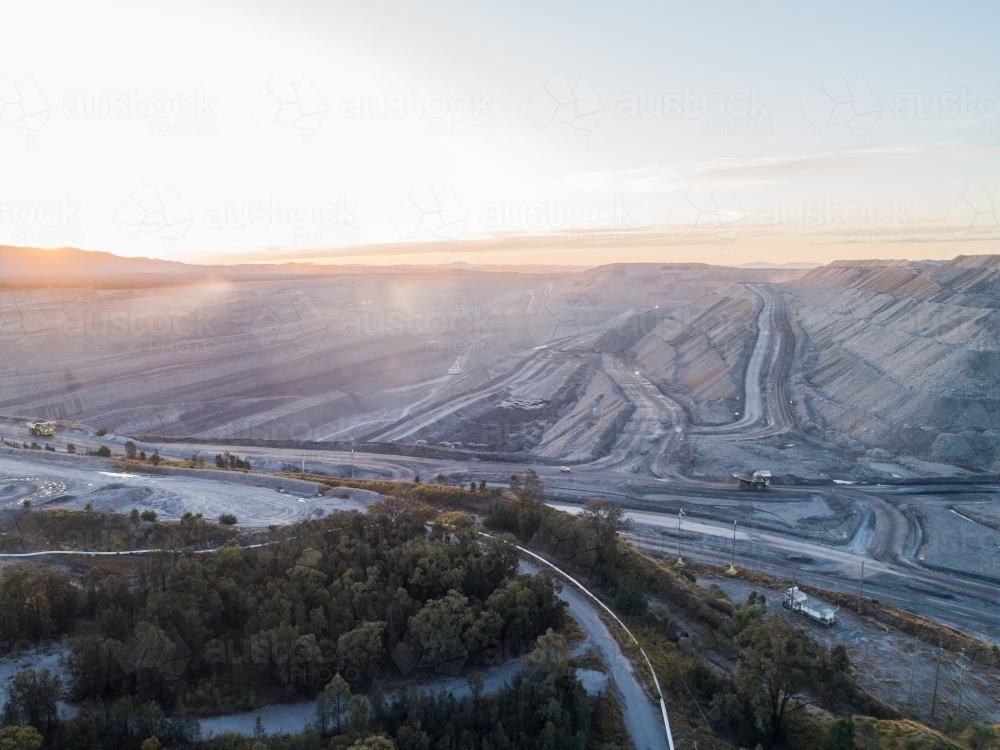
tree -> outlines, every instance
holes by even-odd
[[[160,750],[162,747],[162,745],[157,737],[153,736],[145,740],[141,745],[140,750]]]
[[[142,520],[146,521],[153,522],[157,520],[158,514],[153,509],[148,509],[141,512],[140,516]]]
[[[158,453],[159,452],[154,452],[154,453],[151,458],[150,461],[154,466],[158,466],[160,462],[160,457]]]
[[[733,625],[733,629],[734,635],[738,635],[751,624],[764,622],[766,610],[766,600],[764,596],[760,595],[754,590],[748,596],[746,603],[736,608],[731,616]]]
[[[219,523],[225,525],[233,525],[237,523],[238,519],[234,514],[230,513],[224,513],[219,516]]]
[[[349,707],[351,696],[350,686],[339,673],[326,685],[317,698],[316,707],[316,712],[322,736],[325,738],[328,725],[335,723],[337,728],[337,734],[342,733],[343,721],[349,717]]]
[[[346,668],[356,670],[362,684],[366,684],[375,677],[382,658],[383,649],[382,640],[386,622],[364,622],[360,627],[346,633],[339,638],[337,645],[339,658]]]
[[[618,538],[619,534],[631,530],[632,522],[625,516],[625,512],[619,505],[601,498],[588,501],[579,516],[593,531],[597,537],[600,546],[598,554],[598,563],[613,563],[617,560]]]
[[[397,746],[395,742],[384,734],[380,734],[367,737],[368,738],[359,739],[351,746],[351,750],[396,750]]]
[[[75,454],[76,452],[76,447],[73,443],[68,443],[66,448],[66,452],[70,454]]]
[[[510,488],[517,498],[516,508],[518,528],[519,533],[525,538],[530,538],[540,528],[543,518],[543,512],[542,508],[545,498],[544,490],[536,472],[529,469],[522,475],[516,473],[511,475],[510,482]]]
[[[545,498],[544,490],[540,480],[537,474],[534,470],[529,469],[522,475],[516,473],[511,475],[510,482],[510,488],[518,498],[524,501],[544,502]]]
[[[62,680],[47,668],[40,671],[28,669],[17,672],[10,682],[8,688],[8,700],[3,710],[2,721],[5,725],[30,725],[41,731],[50,732],[58,718],[57,702],[62,695]]]
[[[481,480],[479,484],[479,491],[481,492],[485,492],[486,490],[486,480]]]
[[[37,750],[41,747],[43,739],[37,730],[32,726],[7,726],[0,730],[0,750]]]
[[[792,697],[813,683],[822,666],[822,651],[805,631],[795,628],[785,617],[775,616],[761,624],[751,625],[737,638],[742,648],[734,678],[734,683],[737,693],[748,701],[751,708],[756,729],[763,734],[770,734],[773,741],[781,737],[782,723],[788,703]]]
[[[481,675],[478,671],[474,671],[467,679],[468,683],[474,703],[478,708],[479,703],[484,687],[484,681]]]
[[[126,459],[133,460],[137,457],[137,445],[132,441],[130,440],[125,443],[124,447]]]
[[[853,718],[849,717],[831,723],[828,728],[824,744],[824,750],[854,750],[855,746],[855,726]]]

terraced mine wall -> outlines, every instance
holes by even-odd
[[[871,455],[906,454],[927,460],[992,471],[1000,469],[1000,256],[962,256],[942,264],[870,261],[836,262],[781,287],[790,303],[797,348],[791,384],[797,423],[809,431],[831,435],[850,447],[869,451]]]

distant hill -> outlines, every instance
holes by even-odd
[[[100,251],[88,251],[72,248],[43,249],[9,246],[0,246],[0,284],[41,279],[53,280],[126,276],[194,275],[199,273],[199,267],[181,263],[147,258],[127,258]]]

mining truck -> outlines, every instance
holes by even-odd
[[[55,424],[51,422],[28,422],[27,425],[30,434],[34,436],[50,436],[54,435],[55,429]]]
[[[755,490],[763,490],[770,486],[771,480],[771,472],[767,470],[757,470],[750,476],[735,474],[732,476],[738,480],[740,488],[747,488]]]
[[[783,598],[783,606],[827,627],[832,626],[835,622],[835,614],[839,607],[833,607],[812,599],[805,594],[796,586],[792,586],[785,591]]]

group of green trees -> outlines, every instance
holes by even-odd
[[[423,669],[454,673],[463,667],[488,666],[529,650],[529,645],[549,629],[560,629],[566,614],[550,577],[517,575],[517,552],[507,541],[480,537],[474,530],[428,526],[428,512],[414,504],[388,499],[372,506],[367,514],[338,513],[294,527],[288,539],[250,550],[231,542],[211,554],[163,555],[136,558],[130,574],[107,575],[93,568],[76,586],[65,573],[18,564],[0,572],[0,640],[37,639],[73,634],[66,660],[66,695],[86,707],[78,717],[58,731],[32,713],[9,717],[34,726],[45,736],[57,731],[141,738],[139,714],[181,717],[250,709],[265,702],[315,696],[338,677],[356,694],[365,693],[375,682]],[[427,713],[428,727],[443,709],[413,698]],[[402,712],[384,725],[395,736],[405,723]],[[170,725],[173,734],[183,736],[186,727]]]
[[[317,697],[317,730],[323,738],[329,735],[357,743],[373,737],[392,737],[400,750],[423,750],[427,748],[482,748],[486,750],[583,750],[590,734],[592,705],[576,677],[565,638],[550,630],[537,640],[537,645],[509,684],[490,695],[484,694],[482,679],[476,671],[468,678],[471,696],[460,700],[445,692],[435,695],[413,689],[402,690],[387,701],[377,682],[368,695],[352,694],[350,685],[338,675]]]
[[[249,459],[242,459],[227,451],[222,454],[215,455],[215,464],[217,468],[222,469],[250,471],[251,467]]]

